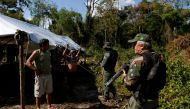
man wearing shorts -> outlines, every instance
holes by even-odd
[[[53,91],[52,75],[51,72],[51,58],[50,53],[48,49],[49,49],[49,40],[47,39],[42,39],[39,44],[40,48],[41,49],[34,50],[33,52],[28,59],[26,63],[26,67],[27,66],[35,72],[35,78],[34,91],[34,95],[36,98],[36,108],[39,109],[40,109],[40,97],[44,94],[46,93],[46,98],[48,106],[48,109],[52,109],[51,102],[51,94]]]

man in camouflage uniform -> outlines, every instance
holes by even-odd
[[[125,76],[124,81],[125,84],[129,91],[130,90],[132,93],[132,95],[130,99],[126,108],[127,109],[155,109],[158,105],[158,92],[156,91],[151,91],[148,84],[149,84],[147,80],[147,76],[151,69],[153,65],[153,60],[151,59],[152,53],[151,55],[152,50],[151,48],[150,37],[146,34],[139,33],[141,34],[137,34],[134,39],[128,41],[129,43],[133,43],[136,42],[134,49],[136,55],[137,56],[130,61],[130,62],[128,71]]]
[[[118,55],[117,51],[112,49],[111,44],[110,42],[105,42],[104,46],[103,47],[105,50],[104,56],[102,62],[100,63],[101,67],[105,68],[104,69],[103,78],[103,89],[104,93],[103,91],[104,100],[106,101],[110,99],[109,93],[111,92],[112,94],[114,98],[116,94],[116,90],[114,86],[112,85],[114,84],[112,84],[107,87],[105,87],[105,83],[115,74],[115,68],[118,56]]]

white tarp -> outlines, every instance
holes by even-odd
[[[46,38],[47,39],[50,41],[50,45],[57,46],[55,45],[59,45],[66,46],[68,44],[71,49],[79,49],[80,47],[80,46],[67,36],[63,36],[57,35],[53,33],[46,29],[39,27],[38,26],[27,23],[13,18],[0,14],[0,37],[3,36],[5,36],[11,34],[15,34],[16,31],[19,30],[27,32],[29,35],[30,40],[35,43],[39,43],[40,39]]]

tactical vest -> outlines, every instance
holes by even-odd
[[[104,57],[102,63],[101,63],[105,70],[108,71],[114,71],[115,66],[117,61],[118,55],[117,51],[115,50],[109,50],[111,51],[106,51],[106,54],[105,52]]]

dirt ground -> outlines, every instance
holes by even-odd
[[[125,104],[126,106],[127,100],[128,99],[120,100],[114,100],[112,99],[108,101],[104,101],[101,95],[100,97],[99,95],[98,100],[99,101],[79,102],[62,102],[54,104],[52,105],[58,109],[124,109]],[[5,101],[4,102],[3,100],[4,104],[0,105],[0,109],[20,109],[19,101],[18,98],[10,98]],[[31,100],[30,103],[26,103],[25,108],[26,109],[35,109],[35,100]],[[41,109],[47,109],[47,106],[45,102],[44,101],[41,105]],[[1,102],[2,104],[2,101]]]
[[[119,99],[115,100],[110,100],[105,102],[100,95],[101,95],[100,84],[102,84],[102,75],[98,75],[96,74],[87,67],[85,66],[79,66],[78,71],[75,77],[74,75],[70,81],[69,76],[65,75],[61,72],[59,72],[53,75],[54,83],[54,89],[53,102],[52,100],[53,105],[59,109],[123,109],[123,106],[126,105],[128,97],[119,97]],[[0,67],[0,72],[4,72],[0,84],[1,82],[1,87],[3,87],[4,88],[0,90],[0,109],[20,109],[19,92],[19,77],[18,72],[16,73],[11,73],[15,70],[17,70],[17,65],[12,65],[11,70],[10,69],[10,65],[5,65],[7,66]],[[35,109],[35,99],[33,95],[34,75],[26,69],[27,74],[26,72],[25,92],[26,96],[25,101],[25,109]],[[47,107],[45,97],[42,97],[41,109],[47,109]],[[13,76],[8,76],[11,75]]]

